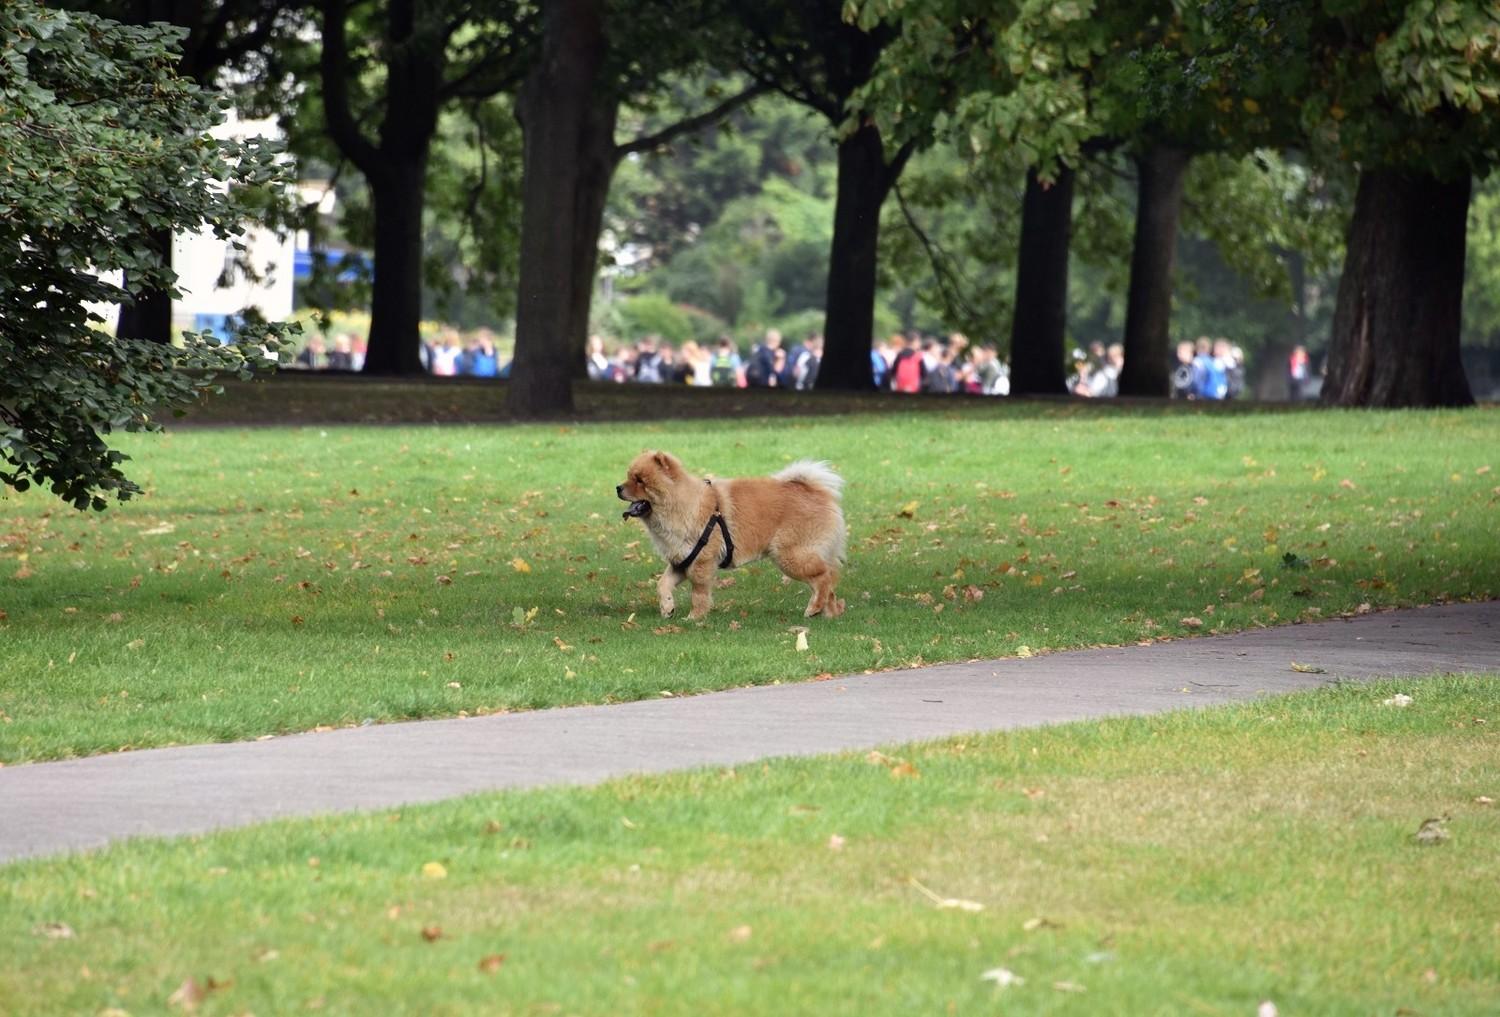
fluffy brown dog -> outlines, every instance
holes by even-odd
[[[657,582],[661,614],[669,617],[675,609],[674,590],[684,579],[692,583],[692,620],[700,620],[710,611],[716,572],[769,556],[787,577],[808,583],[813,592],[805,614],[835,617],[844,612],[845,602],[834,594],[846,548],[846,528],[840,504],[843,481],[825,462],[797,461],[773,476],[710,481],[689,474],[678,459],[666,452],[647,451],[630,463],[625,483],[617,485],[617,497],[632,503],[624,517],[642,519],[655,547],[669,566]]]

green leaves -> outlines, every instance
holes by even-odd
[[[180,347],[116,340],[97,328],[104,321],[97,306],[126,301],[145,288],[173,286],[175,279],[152,238],[178,230],[206,229],[231,242],[242,230],[241,221],[281,176],[274,151],[261,143],[216,142],[206,132],[221,119],[219,99],[175,72],[181,30],[163,26],[129,27],[84,14],[49,11],[29,1],[0,7],[0,315],[6,326],[0,337],[0,482],[23,491],[37,481],[77,508],[103,508],[109,495],[123,499],[138,491],[119,468],[126,457],[109,449],[104,437],[113,431],[153,429],[155,413],[187,405],[213,386],[220,371],[247,377],[273,357],[285,327],[249,324],[236,345],[220,346],[210,335],[183,334]]]

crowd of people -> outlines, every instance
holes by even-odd
[[[1242,349],[1223,338],[1212,340],[1201,336],[1196,342],[1185,340],[1178,344],[1171,380],[1171,394],[1173,398],[1209,400],[1237,399],[1244,393],[1246,385],[1245,357]]]
[[[823,360],[824,338],[816,332],[788,346],[780,330],[769,328],[745,355],[727,334],[708,344],[687,341],[678,346],[653,335],[612,345],[599,335],[590,336],[587,353],[588,375],[597,381],[749,388],[813,389]],[[876,389],[902,393],[960,393],[1004,396],[1010,392],[1009,367],[992,345],[972,344],[959,332],[941,338],[913,331],[894,333],[871,347],[871,371]],[[1202,338],[1179,342],[1171,376],[1171,396],[1184,399],[1221,400],[1238,398],[1247,386],[1244,351],[1227,340]],[[509,377],[510,362],[500,354],[494,334],[485,328],[465,335],[446,328],[423,340],[422,365],[435,376]],[[1090,398],[1117,397],[1124,358],[1123,345],[1095,342],[1073,351],[1066,389],[1075,396]],[[314,332],[291,366],[306,369],[361,370],[365,356],[366,338],[352,333],[335,333],[328,339]],[[1294,400],[1311,372],[1306,349],[1298,347],[1287,366]]]

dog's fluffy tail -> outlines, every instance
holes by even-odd
[[[835,472],[827,461],[799,460],[773,475],[774,479],[785,482],[799,482],[824,490],[836,500],[840,500],[845,480]]]

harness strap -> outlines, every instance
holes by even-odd
[[[723,569],[731,567],[734,551],[733,541],[725,520],[720,512],[716,510],[710,517],[694,547],[680,563],[675,563],[672,567],[675,572],[684,573],[690,568],[711,538],[715,525],[720,529],[724,543],[724,552],[717,567]]]

